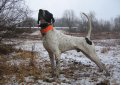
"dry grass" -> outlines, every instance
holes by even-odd
[[[104,47],[106,48],[102,48],[101,53],[107,53],[112,49],[109,47]]]
[[[36,60],[37,56],[35,52],[26,51],[20,50],[19,50],[11,57],[13,58],[8,59],[7,60],[5,55],[1,55],[0,58],[0,84],[4,84],[10,82],[8,81],[12,81],[11,79],[14,74],[16,78],[14,79],[20,83],[22,82],[26,82],[25,77],[33,76],[34,82],[36,82],[36,80],[40,80],[38,79],[48,82],[53,82],[48,79],[47,80],[47,76],[49,79],[51,76],[51,66],[49,61],[45,60],[40,63],[41,66],[38,67],[37,65],[37,61]],[[6,62],[13,60],[18,60],[16,59],[20,59],[24,61],[25,60],[29,59],[29,63],[28,61],[29,64],[26,65],[27,62],[23,63],[21,63],[18,65],[12,65],[9,63]]]
[[[13,52],[17,49],[14,49],[12,45],[2,44],[1,42],[0,47],[0,55],[4,54],[5,55]]]
[[[35,56],[36,58],[36,53],[31,51],[26,51],[19,49],[15,54],[13,57],[19,59],[19,58],[24,59],[25,59],[29,58],[34,60]]]
[[[100,81],[102,82],[95,84],[98,85],[110,85],[110,84],[109,80],[103,80],[105,81]],[[115,83],[115,85],[116,85],[116,84]]]
[[[6,60],[5,56],[1,55],[3,56],[0,56],[0,84],[4,84],[8,82],[8,81],[12,81],[11,80],[12,75],[15,75],[16,76],[16,80],[20,82],[20,83],[26,80],[25,79],[24,77],[30,76],[34,76],[35,80],[39,78],[41,79],[43,74],[43,72],[42,68],[37,68],[35,65],[35,54],[33,52],[25,51],[18,51],[20,52],[16,53],[16,56],[14,54],[14,57],[19,57],[20,58],[26,60],[24,59],[30,58],[30,61],[28,66],[23,63],[21,63],[21,64],[17,66],[15,65],[11,65],[7,63],[7,58]]]

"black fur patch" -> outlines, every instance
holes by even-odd
[[[42,23],[38,26],[41,27],[43,29],[47,27],[48,26],[50,25],[47,23]]]
[[[76,51],[78,52],[82,51],[80,49],[76,48]]]
[[[92,41],[91,41],[87,38],[85,38],[86,42],[90,45],[92,45]]]

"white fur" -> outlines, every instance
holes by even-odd
[[[77,37],[66,35],[60,32],[55,29],[51,30],[44,35],[43,38],[43,44],[46,50],[48,51],[52,67],[52,72],[54,77],[54,73],[57,77],[59,76],[60,64],[60,59],[61,53],[62,53],[69,50],[74,50],[75,48],[75,50],[79,49],[82,52],[97,65],[101,70],[105,70],[108,75],[109,75],[109,74],[104,65],[103,66],[99,59],[97,55],[96,55],[94,43],[92,41],[92,45],[90,45],[86,42],[85,37]],[[88,17],[88,16],[84,14],[88,19],[89,20],[89,24],[90,28],[87,35],[87,38],[90,39],[91,29],[91,21]],[[56,59],[56,65],[54,62]]]

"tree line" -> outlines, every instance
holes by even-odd
[[[74,12],[73,10],[65,10],[63,14],[63,17],[62,18],[58,18],[58,20],[56,17],[54,25],[56,27],[69,27],[68,31],[71,32],[86,32],[88,29],[88,22],[84,15],[80,14],[80,17],[77,17]],[[110,31],[119,32],[120,30],[120,16],[116,16],[114,19],[108,20],[102,20],[102,19],[100,20],[96,18],[96,16],[95,12],[92,11],[87,14],[90,18],[91,18],[93,30],[91,31],[96,32],[112,32]],[[27,17],[25,21],[21,22],[19,26],[28,27],[32,27],[37,26],[37,23],[35,19],[31,17]]]
[[[75,15],[73,10],[66,10],[64,13],[62,18],[58,19],[56,19],[55,26],[61,26],[59,27],[64,26],[69,27],[69,30],[67,31],[74,32],[86,32],[88,29],[88,22],[86,18],[81,14],[80,13],[80,17],[76,17],[76,15]],[[93,30],[91,31],[96,32],[111,32],[109,31],[119,32],[120,30],[120,16],[116,16],[114,19],[108,20],[102,20],[102,19],[100,20],[96,18],[95,14],[96,13],[92,11],[87,14],[90,18],[91,18]],[[77,27],[76,29],[71,27]]]

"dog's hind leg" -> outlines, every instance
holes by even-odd
[[[103,62],[102,64],[99,58],[96,54],[93,54],[87,57],[92,60],[100,69],[100,71],[106,70],[105,71],[107,76],[111,75],[110,74],[106,68],[104,64],[103,66]]]
[[[101,62],[98,56],[97,56],[94,48],[91,47],[89,48],[84,51],[81,51],[92,61],[99,67],[101,71],[104,70],[105,70],[107,76],[108,75],[109,77],[110,74],[106,68]],[[91,48],[91,49],[90,50],[90,48]]]

